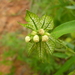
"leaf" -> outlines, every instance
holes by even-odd
[[[25,27],[30,29],[35,30],[34,26],[29,24],[23,24],[19,22],[18,21],[19,24]]]
[[[75,9],[75,5],[71,6],[66,6],[67,9]]]
[[[53,42],[50,40],[45,43],[45,47],[48,52],[48,53],[52,54],[54,50],[55,45],[54,42]]]
[[[25,47],[28,54],[30,55],[31,54],[33,50],[33,46],[36,44],[30,42],[28,43],[26,43]]]
[[[53,53],[53,56],[60,58],[67,58],[69,56],[64,53],[60,53],[56,52],[58,53]]]
[[[75,69],[74,71],[69,73],[68,75],[75,75]]]
[[[67,47],[66,52],[65,53],[69,56],[74,56],[75,54],[75,52],[71,49]]]
[[[63,8],[59,8],[61,9],[57,10],[55,17],[55,19],[59,20],[60,22],[62,14],[64,10]]]
[[[73,44],[66,42],[67,47],[68,47],[73,50],[74,50],[74,46],[75,47]]]
[[[40,59],[42,59],[44,55],[43,43],[41,42],[38,43],[38,48],[37,48]]]
[[[51,34],[52,35],[57,39],[58,38],[63,35],[68,33],[75,32],[75,20],[71,21],[70,21],[62,24],[55,28]]]
[[[34,49],[35,45],[35,43],[31,44],[33,45],[27,46],[29,47],[28,51],[29,55],[31,54]]]
[[[41,28],[43,28],[48,31],[49,30],[53,29],[53,25],[54,27],[52,18],[46,15],[44,15],[40,20],[41,24],[42,24]]]
[[[66,62],[65,63],[54,75],[61,75],[65,72],[72,66],[75,61],[75,56],[72,57]]]
[[[38,20],[40,20],[38,16],[35,14],[27,10],[25,19],[29,24],[34,26],[35,29],[39,29],[41,24],[40,25],[40,21]]]

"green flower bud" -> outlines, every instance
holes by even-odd
[[[47,35],[43,35],[45,36],[42,36],[42,41],[44,42],[48,41],[49,37]]]
[[[28,42],[32,39],[28,36],[26,36],[25,39],[26,42]]]
[[[39,32],[40,35],[42,35],[46,32],[42,29],[40,29]]]
[[[31,35],[36,35],[38,33],[36,31],[32,31]]]
[[[34,43],[35,42],[39,42],[39,36],[37,35],[36,34],[33,38]]]
[[[49,36],[50,35],[47,31],[46,34],[47,35]]]

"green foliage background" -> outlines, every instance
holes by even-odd
[[[38,56],[31,55],[33,56],[29,57],[28,56],[26,52],[26,48],[28,47],[25,46],[24,37],[26,36],[15,33],[10,33],[12,34],[7,34],[3,35],[1,40],[0,41],[0,47],[5,46],[5,48],[9,48],[9,51],[5,51],[3,55],[4,56],[4,60],[1,62],[0,63],[8,65],[12,65],[12,63],[13,62],[9,61],[10,62],[6,61],[7,56],[8,57],[12,57],[13,59],[15,55],[16,59],[17,60],[18,60],[28,63],[33,70],[34,71],[39,75],[74,75],[75,73],[75,58],[74,54],[72,57],[71,54],[72,56],[71,52],[68,52],[69,57],[65,55],[62,51],[62,48],[60,53],[60,51],[53,54],[53,56],[49,56],[47,60],[44,62],[40,62],[37,57]],[[70,23],[73,24],[74,27],[72,28],[75,28],[75,24],[71,23],[73,21],[71,20],[75,20],[75,1],[73,0],[33,0],[29,1],[31,2],[31,8],[30,10],[35,13],[39,15],[40,16],[44,15],[46,12],[46,14],[51,16],[52,18],[53,16],[54,22],[55,27],[57,27],[57,26],[66,22],[67,22],[71,21]],[[73,33],[62,36],[60,39],[65,40],[63,41],[67,42],[67,46],[73,50],[74,52],[75,50],[75,32],[73,32]],[[6,74],[9,75],[14,75],[15,73],[15,72],[12,68],[10,74]],[[60,33],[61,29],[59,28],[58,28],[54,30],[57,31],[59,29],[59,34],[62,34]],[[68,25],[64,25],[67,27],[68,29]],[[54,35],[58,37],[60,36]],[[63,27],[61,26],[60,26],[61,28]],[[68,33],[68,31],[65,32]],[[70,27],[70,24],[69,25]],[[64,30],[63,31],[64,33]]]
[[[47,13],[49,15],[53,17],[55,25],[58,25],[68,21],[75,20],[75,1],[73,0],[31,0],[32,2],[31,7],[31,11],[32,11],[39,14],[39,15],[43,15]]]
[[[74,15],[75,11],[75,1],[73,0],[32,0],[31,7],[32,5],[31,10],[32,11],[40,15],[41,16],[46,13],[51,16],[53,17],[55,26],[57,26],[63,23],[70,21],[75,20],[75,13]],[[73,57],[68,60],[66,62],[55,74],[52,75],[68,75],[68,74],[71,70],[72,72],[74,68],[75,70],[75,64],[74,66],[75,62],[73,58],[75,57]],[[69,47],[75,51],[75,41],[74,43],[75,39],[75,32],[73,32],[73,33],[65,35],[62,37],[60,38],[62,39],[67,42],[68,42],[67,45]],[[63,27],[63,25],[59,27],[55,28],[54,32],[52,34],[54,33],[54,37],[55,35],[58,39],[59,36],[65,34],[63,33],[68,33],[69,31],[68,32],[67,28],[65,32],[64,27],[70,28],[69,27],[69,26],[73,25],[69,23],[70,24],[68,24]],[[61,58],[65,57],[65,55],[60,53],[55,53],[57,54],[53,54],[59,58]],[[73,74],[71,72],[69,75],[74,74],[74,71]],[[75,26],[75,24],[73,24],[74,26]],[[60,33],[63,32],[62,34]],[[73,28],[75,29],[75,27]]]

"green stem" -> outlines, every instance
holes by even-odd
[[[41,41],[40,43],[40,58],[41,56]]]

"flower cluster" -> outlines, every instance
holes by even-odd
[[[49,40],[49,35],[50,35],[47,31],[46,33],[44,29],[40,29],[36,31],[32,31],[30,35],[25,37],[25,41],[28,42],[32,41],[35,42],[41,42],[39,41],[45,42]]]
[[[65,52],[64,48],[67,49],[68,49],[64,43],[63,42],[63,41],[56,39],[57,37],[61,35],[62,34],[56,34],[58,31],[57,32],[58,28],[59,30],[60,32],[60,29],[59,29],[60,27],[56,28],[56,29],[49,33],[48,32],[52,30],[54,26],[53,20],[50,16],[44,15],[40,18],[35,14],[27,10],[26,13],[25,20],[29,23],[25,24],[19,23],[21,25],[32,30],[33,31],[29,34],[27,34],[29,35],[25,37],[25,41],[29,43],[26,43],[26,49],[29,55],[32,53],[36,55],[38,55],[42,60],[44,57],[44,60],[46,56],[48,59],[49,54],[51,54],[55,51],[54,50],[58,51],[56,50],[61,51],[60,49],[61,49],[62,47]],[[69,51],[73,52],[70,50],[69,50]]]
[[[25,41],[27,42],[26,45],[27,48],[26,49],[29,55],[32,53],[39,56],[41,59],[45,56],[47,56],[47,54],[52,54],[54,50],[55,46],[55,41],[52,36],[50,32],[49,34],[48,31],[52,30],[54,26],[53,20],[50,16],[44,15],[40,18],[35,14],[27,10],[25,20],[29,23],[25,24],[19,23],[21,25],[32,30],[32,32],[25,37]]]

